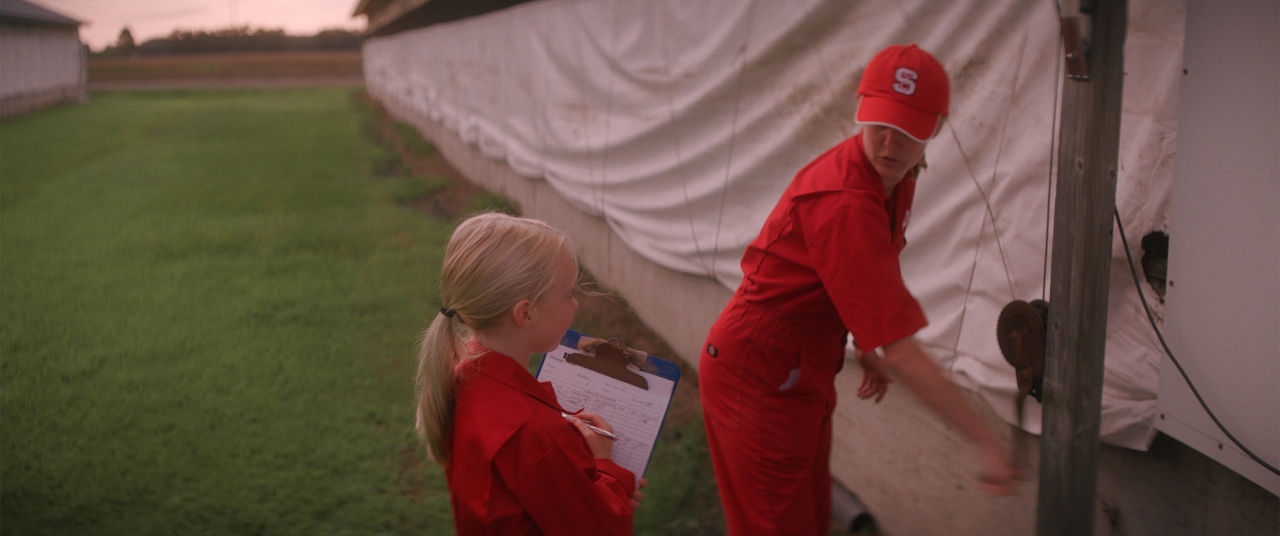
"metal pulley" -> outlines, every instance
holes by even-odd
[[[1016,404],[1017,415],[1021,418],[1021,409],[1026,396],[1030,395],[1038,401],[1042,401],[1047,315],[1048,317],[1048,303],[1042,300],[1035,300],[1031,302],[1016,300],[1004,306],[999,316],[996,331],[997,341],[1004,358],[1015,370],[1018,389]]]

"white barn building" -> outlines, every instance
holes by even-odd
[[[24,0],[0,0],[0,119],[5,119],[60,103],[82,101],[85,97],[87,70],[85,49],[79,37],[79,21]]]

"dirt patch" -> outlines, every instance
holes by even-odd
[[[175,90],[206,89],[310,87],[352,87],[364,85],[360,51],[292,51],[280,52],[177,54],[146,56],[90,56],[87,62],[87,90],[92,91]]]
[[[90,84],[111,81],[141,81],[206,80],[304,78],[360,78],[362,74],[362,60],[360,51],[293,51],[289,52],[258,52],[191,54],[175,54],[126,57],[90,57],[87,62],[87,80]]]
[[[304,77],[249,77],[123,80],[91,81],[86,84],[87,91],[184,90],[209,89],[270,88],[328,87],[356,87],[365,84],[362,76],[306,76]]]

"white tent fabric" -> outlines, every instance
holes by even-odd
[[[543,0],[479,17],[369,40],[363,53],[367,84],[375,93],[440,123],[522,175],[543,179],[582,210],[602,217],[634,251],[672,270],[713,277],[732,290],[743,276],[737,262],[794,173],[815,156],[854,133],[854,91],[866,61],[889,43],[915,43],[938,57],[952,77],[952,116],[926,151],[929,169],[922,177],[902,259],[907,283],[926,309],[931,324],[917,335],[955,379],[979,391],[1012,423],[1015,380],[993,336],[1000,309],[1011,300],[1047,298],[1047,258],[1060,79],[1059,10],[1053,2],[1017,0],[926,1],[768,0]],[[1131,1],[1117,202],[1137,259],[1141,235],[1166,226],[1181,70],[1184,10],[1181,2]],[[1102,423],[1103,441],[1144,451],[1152,438],[1160,347],[1146,322],[1117,236],[1113,262]],[[1039,406],[1030,400],[1023,421],[1029,432],[1039,433]]]

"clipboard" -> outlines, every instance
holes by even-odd
[[[590,337],[569,329],[556,349],[545,354],[536,375],[538,380],[551,382],[562,407],[571,411],[581,408],[600,415],[609,423],[618,437],[613,449],[612,458],[615,463],[633,472],[639,478],[644,475],[680,377],[680,368],[675,363],[601,339]]]

